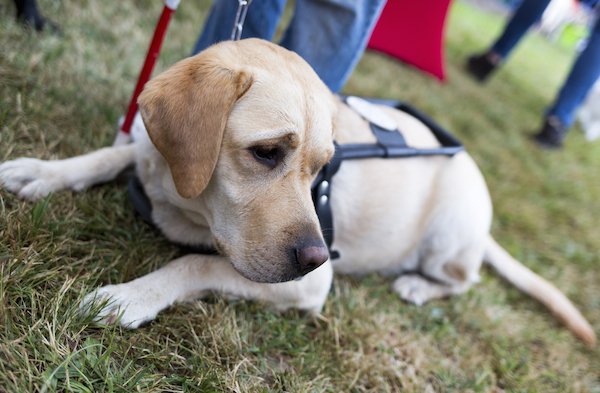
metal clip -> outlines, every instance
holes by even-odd
[[[252,0],[238,0],[238,4],[239,3],[230,39],[233,41],[239,40],[241,36],[243,25],[247,13],[247,9],[250,4]]]

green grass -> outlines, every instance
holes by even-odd
[[[600,353],[575,339],[542,307],[484,268],[482,283],[463,295],[418,307],[403,303],[388,290],[392,280],[374,275],[361,280],[338,276],[321,316],[313,318],[294,312],[273,315],[260,304],[216,299],[173,306],[139,330],[95,326],[77,314],[78,301],[97,285],[125,282],[157,269],[181,253],[135,216],[123,184],[113,183],[78,193],[61,193],[34,204],[19,201],[12,195],[0,190],[0,391],[149,392],[167,391],[298,392],[413,392],[528,392],[547,391],[600,392]],[[486,86],[475,83],[462,68],[467,55],[485,49],[502,28],[502,20],[455,1],[447,30],[448,83],[442,84],[405,65],[375,53],[366,53],[344,91],[348,93],[407,100],[431,115],[462,139],[486,177],[495,206],[494,237],[528,267],[552,281],[574,301],[596,330],[600,332],[600,143],[587,143],[578,127],[572,130],[561,152],[541,152],[527,137],[540,126],[543,110],[552,101],[575,55],[534,35],[527,38],[511,59]],[[117,120],[125,111],[162,4],[145,0],[117,2],[41,2],[41,10],[61,25],[63,37],[31,32],[14,23],[12,1],[0,4],[0,161],[25,156],[56,160],[88,152],[113,143]],[[182,3],[173,20],[157,68],[157,73],[188,54],[211,4],[207,1]]]

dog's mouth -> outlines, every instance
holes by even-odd
[[[237,272],[244,277],[252,281],[260,283],[281,283],[296,280],[300,280],[307,274],[318,268],[316,265],[308,269],[286,268],[275,268],[275,269],[268,267],[258,269],[250,268],[244,263],[240,264],[229,258],[230,261]]]
[[[237,247],[228,247],[224,241],[215,238],[214,243],[220,254],[228,258],[236,271],[244,277],[252,281],[262,283],[280,283],[299,279],[316,269],[329,259],[328,251],[322,240],[318,238],[311,241],[298,242],[284,247],[267,247],[263,245],[256,247],[251,246],[240,252]],[[233,253],[228,250],[235,250]]]

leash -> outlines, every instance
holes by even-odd
[[[321,227],[324,239],[329,251],[330,259],[336,259],[340,257],[339,252],[331,249],[334,238],[333,216],[330,203],[331,193],[331,182],[344,160],[349,160],[375,158],[405,158],[419,156],[443,155],[451,157],[465,149],[460,141],[425,114],[405,102],[371,99],[366,100],[358,97],[348,96],[343,100],[370,123],[370,128],[378,141],[373,144],[349,144],[341,145],[335,144],[335,153],[331,161],[322,168],[312,186],[312,197]],[[371,103],[377,103],[394,107],[414,117],[427,126],[440,143],[442,147],[426,149],[420,149],[409,147],[394,121]]]
[[[238,0],[238,7],[230,39],[232,41],[236,41],[240,40],[244,22],[246,17],[248,7],[252,0]]]
[[[141,72],[135,89],[130,102],[127,113],[120,127],[115,140],[112,146],[117,146],[129,143],[131,140],[131,128],[135,115],[138,110],[138,105],[137,100],[145,85],[151,77],[152,71],[158,58],[165,35],[170,21],[173,14],[178,7],[180,0],[166,0],[163,10],[158,22]],[[241,35],[248,8],[252,0],[238,0],[239,3],[230,39],[234,41],[240,40]]]
[[[117,136],[112,146],[117,146],[129,143],[131,139],[130,131],[135,115],[138,110],[138,106],[137,99],[147,81],[149,80],[153,69],[158,57],[172,15],[179,5],[180,0],[166,0],[163,10],[156,27],[142,70],[138,79],[137,84],[130,102],[127,113],[123,122],[120,126]]]

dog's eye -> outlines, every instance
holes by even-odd
[[[273,167],[277,164],[279,153],[279,148],[275,146],[258,146],[252,148],[253,156],[259,161]]]

